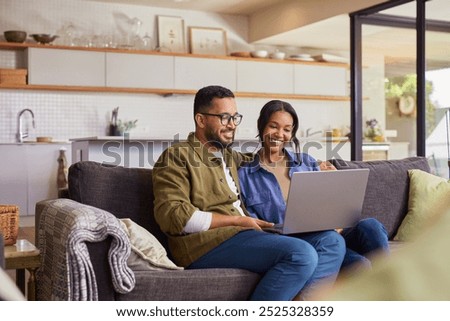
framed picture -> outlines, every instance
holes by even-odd
[[[160,50],[165,52],[184,53],[186,52],[185,44],[184,27],[184,22],[181,17],[163,16],[157,16],[158,30],[158,46]]]
[[[223,29],[217,28],[189,27],[190,52],[194,54],[222,55],[227,55],[227,42],[226,33]]]

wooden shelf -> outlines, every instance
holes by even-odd
[[[159,89],[157,88],[133,88],[111,87],[76,86],[66,86],[44,85],[22,85],[0,84],[0,89],[28,90],[49,91],[83,92],[129,93],[136,94],[156,94],[165,96],[178,95],[195,95],[196,90]],[[265,93],[235,92],[234,93],[236,97],[251,98],[287,99],[308,100],[340,101],[350,101],[350,97],[342,96],[332,96],[310,95]]]
[[[312,95],[290,94],[283,94],[261,93],[239,92],[235,92],[235,96],[240,97],[252,98],[256,97],[260,98],[279,99],[287,99],[310,100],[316,100],[337,101],[350,101],[350,97],[344,96],[334,96],[316,95]]]

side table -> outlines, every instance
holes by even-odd
[[[15,245],[5,246],[5,269],[16,269],[16,284],[25,296],[25,268],[29,271],[30,275],[27,286],[27,298],[30,302],[36,300],[36,271],[40,265],[40,251],[31,243],[27,240],[23,239],[18,239]]]

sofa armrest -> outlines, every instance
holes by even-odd
[[[45,269],[49,264],[53,265],[57,263],[65,265],[61,268],[67,271],[67,261],[60,262],[56,262],[59,258],[49,252],[56,251],[57,246],[62,247],[66,246],[64,240],[58,241],[55,236],[59,237],[61,233],[59,225],[61,225],[61,217],[68,216],[66,212],[74,213],[74,211],[82,212],[83,210],[92,209],[92,207],[70,200],[64,200],[64,208],[59,211],[58,206],[54,205],[57,200],[47,200],[36,203],[36,244],[41,252],[41,262],[47,258],[47,261],[42,268],[38,270],[37,291],[38,295],[38,299],[45,300],[53,299],[55,297],[53,293],[59,289],[52,289],[54,275],[48,275],[56,272],[51,269]],[[85,241],[96,280],[99,300],[115,300],[116,293],[114,289],[111,270],[109,263],[108,256],[109,250],[113,239],[109,235],[106,239],[96,242]],[[56,208],[57,213],[52,214],[52,218],[55,217],[55,230],[50,232],[48,224],[41,223],[46,221],[46,215],[49,215],[46,210],[50,205],[53,211]],[[45,280],[53,280],[50,282],[45,282]],[[70,233],[65,230],[64,234]],[[45,225],[46,233],[44,230]]]

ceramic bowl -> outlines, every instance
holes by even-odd
[[[27,34],[27,33],[23,31],[10,30],[4,32],[4,36],[6,40],[6,41],[11,42],[18,43],[22,43],[26,40]]]
[[[41,44],[47,44],[52,42],[58,37],[57,35],[43,34],[31,34],[30,37],[31,37],[37,42]]]
[[[250,51],[252,52],[250,53],[252,57],[257,58],[266,58],[268,56],[268,52],[265,50],[258,50],[254,51]]]
[[[270,54],[270,58],[273,59],[281,60],[285,59],[286,54],[283,52],[282,52],[276,51],[278,52],[274,52]]]

